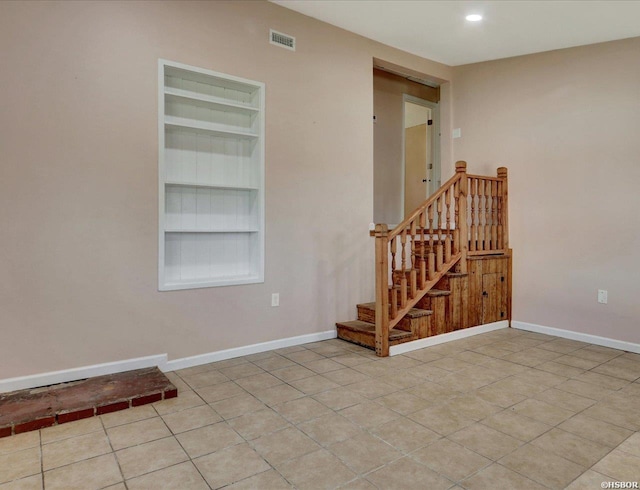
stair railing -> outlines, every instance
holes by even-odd
[[[508,248],[507,194],[507,168],[499,167],[497,178],[466,175],[466,162],[460,160],[456,165],[456,173],[430,197],[401,223],[390,231],[385,223],[375,225],[376,289],[376,326],[375,345],[377,356],[389,356],[389,332],[455,264],[459,263],[458,272],[467,272],[467,253],[477,254],[500,253]],[[469,194],[469,184],[473,188]]]

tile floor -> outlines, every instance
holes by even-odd
[[[276,490],[281,488],[320,489],[542,489],[546,488],[597,489],[603,481],[640,481],[640,355],[513,329],[505,329],[385,359],[376,358],[371,351],[334,339],[191,368],[168,374],[179,390],[179,398],[0,440],[0,490],[31,489],[207,489],[212,488]]]

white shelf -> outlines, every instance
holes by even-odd
[[[250,114],[254,114],[260,111],[259,109],[248,104],[230,101],[222,98],[209,95],[196,93],[188,90],[166,87],[165,90],[165,96],[172,97],[207,103],[209,106],[224,110]]]
[[[192,187],[200,187],[214,189],[238,190],[247,191],[253,191],[260,190],[256,187],[240,186],[220,185],[214,184],[209,184],[189,182],[165,181],[165,185],[171,186]]]
[[[255,283],[264,281],[264,84],[160,59],[159,64],[159,272],[159,289],[163,291]]]
[[[182,128],[204,132],[218,136],[239,138],[246,139],[255,139],[259,137],[258,134],[250,132],[231,129],[215,124],[190,119],[171,116],[165,116],[165,126],[169,127]]]
[[[260,231],[256,229],[166,229],[164,233],[256,233]]]

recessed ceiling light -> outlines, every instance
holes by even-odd
[[[472,22],[477,22],[482,20],[482,15],[476,14],[471,14],[466,16],[466,20]]]

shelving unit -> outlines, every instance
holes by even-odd
[[[159,290],[170,290],[255,283],[264,281],[264,84],[174,62],[159,60],[159,222]]]

